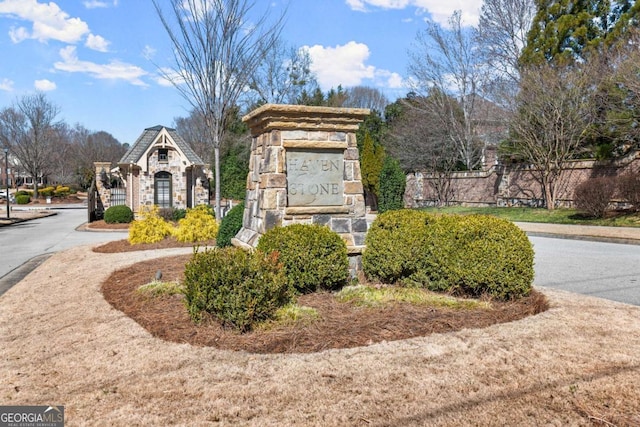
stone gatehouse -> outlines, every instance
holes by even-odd
[[[178,133],[174,129],[162,126],[155,126],[146,129],[124,155],[115,168],[109,171],[109,163],[95,162],[98,192],[105,210],[114,203],[113,194],[115,189],[108,188],[101,176],[107,173],[120,179],[125,190],[123,200],[119,203],[128,205],[136,215],[141,207],[156,205],[162,208],[190,208],[197,205],[209,203],[209,190],[208,173],[204,163]]]

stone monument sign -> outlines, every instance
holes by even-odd
[[[369,109],[358,109],[266,104],[242,118],[251,128],[252,143],[243,222],[243,227],[232,241],[236,246],[255,247],[261,235],[272,227],[300,223],[319,224],[328,226],[345,240],[350,254],[357,255],[362,252],[367,229],[363,188],[355,132],[360,124],[369,113]]]
[[[288,206],[342,206],[344,190],[343,178],[344,172],[344,152],[332,150],[288,150],[286,154]]]

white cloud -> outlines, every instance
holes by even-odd
[[[410,7],[416,8],[420,14],[427,13],[430,15],[432,20],[443,25],[448,25],[448,20],[456,10],[462,11],[462,19],[464,24],[469,25],[477,25],[479,18],[479,12],[482,4],[482,0],[449,0],[445,1],[439,0],[345,0],[347,5],[353,10],[365,12],[368,11],[367,6],[371,8],[392,9],[404,9]]]
[[[344,45],[333,47],[327,47],[316,45],[310,47],[306,47],[312,60],[311,70],[316,74],[319,84],[324,91],[339,86],[348,87],[361,84],[363,79],[370,79],[374,77],[376,67],[364,64],[370,54],[368,46],[364,44],[351,41]]]
[[[142,55],[145,59],[150,60],[154,57],[157,51],[156,49],[148,45],[145,45],[142,52]]]
[[[174,70],[170,68],[160,68],[160,73],[155,77],[155,81],[161,86],[169,87],[174,85],[174,83],[179,84],[184,83],[184,78],[179,73]]]
[[[14,83],[13,81],[6,78],[5,78],[0,81],[0,90],[3,91],[9,92],[13,91],[13,87]]]
[[[51,91],[56,89],[57,85],[53,82],[50,81],[46,79],[41,79],[43,80],[37,80],[34,82],[34,86],[36,90],[43,91]]]
[[[87,0],[82,2],[82,3],[87,9],[91,9],[106,8],[112,5],[113,3],[113,6],[117,6],[118,2],[116,1],[112,2],[97,0]]]
[[[392,89],[402,89],[406,88],[405,82],[401,75],[395,72],[384,70],[376,70],[376,86],[381,86],[385,88]]]
[[[86,73],[98,79],[119,80],[123,80],[138,86],[149,86],[141,78],[149,73],[137,66],[121,62],[116,60],[112,61],[107,64],[97,64],[92,62],[79,60],[74,46],[67,46],[59,51],[62,60],[54,63],[55,69],[68,72]]]
[[[30,38],[30,35],[28,31],[25,27],[20,27],[16,28],[12,26],[9,32],[9,35],[11,39],[14,44],[20,43],[20,42],[29,38]]]
[[[340,85],[344,88],[360,85],[369,85],[382,88],[384,90],[394,90],[407,88],[403,79],[398,73],[365,64],[370,54],[368,46],[364,44],[351,41],[345,45],[333,47],[327,47],[316,45],[310,47],[304,46],[308,51],[312,61],[311,70],[316,76],[321,89],[325,91]]]
[[[85,45],[90,49],[102,52],[107,52],[110,42],[106,40],[102,37],[98,35],[89,34],[86,41]]]
[[[45,3],[39,3],[35,0],[6,0],[0,3],[0,15],[8,15],[14,18],[32,22],[32,28],[30,33],[26,28],[22,27],[16,29],[12,28],[10,35],[14,42],[18,42],[28,38],[34,39],[44,42],[50,39],[62,41],[68,43],[74,43],[80,40],[83,36],[89,32],[88,26],[85,22],[78,18],[72,18],[65,12],[60,9],[57,4],[53,2]]]

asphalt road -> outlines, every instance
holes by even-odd
[[[549,287],[636,305],[640,305],[640,245],[596,242],[590,241],[542,237],[529,237],[534,246],[535,254],[535,279],[534,284],[538,286]]]
[[[636,305],[640,305],[640,245],[610,243],[543,237],[530,237],[535,249],[535,285],[560,289],[572,292],[589,295]],[[78,226],[86,222],[86,211],[82,209],[59,209],[57,215],[25,222],[6,227],[0,227],[0,295],[53,253],[78,245],[98,243],[126,238],[127,232],[93,232],[77,230]]]
[[[14,224],[10,226],[0,227],[0,296],[27,273],[37,266],[53,253],[79,245],[99,243],[126,238],[127,232],[104,232],[82,231],[76,229],[86,221],[87,215],[86,209],[58,209],[56,215]]]

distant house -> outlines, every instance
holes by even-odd
[[[128,205],[136,214],[142,206],[156,205],[162,208],[187,208],[209,203],[209,183],[204,163],[174,129],[161,126],[154,126],[145,130],[125,154],[112,171],[119,175],[123,182],[125,190],[124,204]],[[105,203],[105,209],[109,207],[113,203]]]

